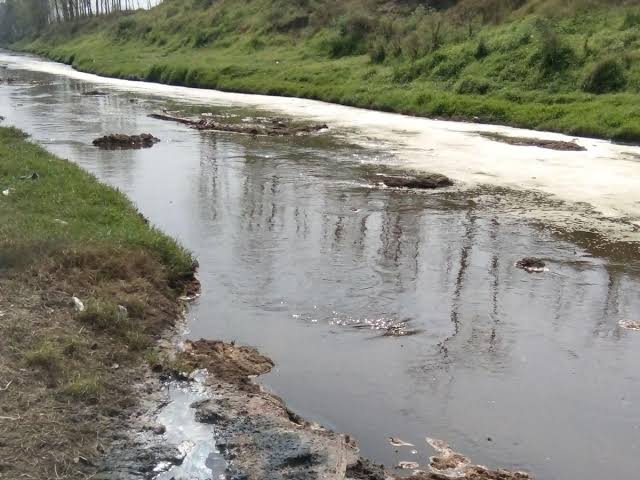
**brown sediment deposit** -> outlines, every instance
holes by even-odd
[[[233,122],[225,121],[224,116],[204,115],[196,119],[184,117],[172,113],[165,112],[150,114],[149,117],[160,120],[171,121],[183,124],[195,129],[200,130],[227,132],[252,135],[275,136],[302,136],[317,133],[328,129],[327,124],[296,125],[284,119],[274,118],[254,118],[247,122]]]

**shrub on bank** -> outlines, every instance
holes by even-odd
[[[583,90],[590,93],[600,94],[619,91],[624,88],[626,82],[624,69],[620,62],[615,59],[609,58],[598,63],[590,70],[585,79],[582,86]]]

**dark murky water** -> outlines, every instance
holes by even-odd
[[[588,480],[636,477],[640,447],[640,333],[619,328],[618,321],[640,318],[640,263],[637,256],[624,256],[633,246],[617,244],[617,255],[600,258],[587,249],[595,236],[572,233],[571,239],[522,219],[511,206],[532,203],[532,195],[482,187],[459,187],[449,192],[420,193],[370,188],[361,181],[364,169],[384,154],[323,139],[275,139],[200,132],[145,117],[169,99],[138,95],[136,104],[123,92],[106,97],[83,97],[79,93],[92,87],[82,82],[43,73],[15,71],[16,84],[0,86],[0,114],[52,151],[70,159],[126,192],[150,220],[194,250],[200,260],[203,295],[190,311],[190,337],[220,338],[255,345],[274,359],[278,367],[261,382],[285,398],[294,411],[358,438],[364,455],[391,466],[404,459],[425,463],[432,452],[423,437],[442,438],[481,465],[529,470],[539,479]],[[163,141],[150,150],[107,152],[90,147],[91,139],[111,132],[152,133]],[[550,273],[533,276],[514,268],[515,261],[530,254],[549,261]],[[390,434],[415,444],[419,454],[403,448],[399,454],[386,441]],[[384,336],[384,328],[396,323],[411,336]],[[596,253],[609,252],[606,242]]]

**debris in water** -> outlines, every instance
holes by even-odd
[[[443,175],[435,173],[428,173],[424,174],[418,174],[409,176],[401,175],[395,175],[377,174],[370,179],[377,184],[383,184],[384,186],[398,188],[421,189],[434,189],[448,187],[453,185],[453,181],[447,177]]]
[[[72,299],[75,308],[77,312],[82,312],[85,310],[85,306],[83,302],[78,298],[74,296]]]
[[[11,189],[5,189],[7,190],[3,190],[2,193],[5,196],[9,196],[10,192],[11,194]]]
[[[561,151],[586,151],[587,149],[574,141],[568,142],[569,141],[550,140],[522,137],[515,137],[493,132],[478,132],[478,135],[487,139],[517,146],[528,146],[537,147]]]
[[[624,320],[623,320],[619,322],[619,325],[623,328],[636,331],[640,331],[640,321]]]
[[[415,469],[419,468],[419,464],[417,462],[409,461],[402,461],[397,464],[396,468],[399,469],[415,470]]]
[[[426,440],[429,445],[441,455],[430,457],[430,469],[433,474],[450,478],[461,479],[484,480],[527,480],[531,478],[527,473],[518,471],[514,472],[502,469],[490,470],[483,466],[471,464],[470,460],[459,453],[453,451],[447,443],[441,440],[434,439],[427,437]]]
[[[464,469],[470,465],[470,460],[460,454],[453,451],[446,442],[439,440],[426,437],[426,442],[440,454],[440,456],[434,456],[430,457],[430,468],[436,473],[453,477],[462,477],[464,474]]]
[[[180,297],[179,298],[180,301],[186,302],[190,302],[194,301],[198,298],[200,297],[200,293],[195,293],[197,294],[189,295],[184,295]]]
[[[82,96],[105,96],[109,95],[108,92],[97,90],[91,90],[89,91],[83,92]]]
[[[103,149],[132,149],[149,148],[160,141],[159,139],[148,133],[144,133],[139,135],[111,134],[94,140],[93,145]]]
[[[64,226],[68,225],[68,221],[67,223],[66,221],[57,218],[53,219],[53,222]]]
[[[280,136],[298,136],[307,135],[323,131],[329,128],[326,124],[310,125],[292,125],[287,123],[281,119],[264,119],[260,118],[246,119],[241,123],[232,123],[222,121],[222,116],[219,115],[214,118],[214,114],[203,114],[197,119],[181,117],[166,111],[160,113],[149,114],[149,117],[154,119],[177,122],[198,130],[220,131],[253,135]]]
[[[393,446],[398,447],[405,446],[409,447],[410,446],[412,447],[416,445],[414,445],[410,443],[404,441],[398,438],[394,437],[389,437],[389,443]]]
[[[550,271],[546,266],[545,262],[539,259],[531,257],[528,257],[523,259],[516,262],[515,266],[524,270],[530,273],[540,273]]]

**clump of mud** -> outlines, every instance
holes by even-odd
[[[148,133],[144,133],[139,135],[111,134],[93,140],[93,145],[103,149],[115,150],[118,149],[134,149],[149,148],[160,141],[159,139]]]
[[[184,117],[168,112],[150,114],[149,117],[156,119],[177,122],[198,130],[220,131],[252,135],[273,136],[304,136],[320,132],[328,129],[327,124],[296,125],[284,119],[278,118],[253,118],[248,121],[239,123],[230,121],[225,116],[212,114],[204,115],[197,119]]]
[[[425,173],[427,174],[404,175],[397,175],[377,174],[369,178],[374,184],[382,184],[385,186],[395,188],[424,189],[435,189],[448,187],[453,185],[453,181],[447,177],[443,175],[435,173]]]
[[[515,266],[526,271],[530,273],[540,273],[548,271],[545,263],[543,260],[531,257],[528,257],[523,259],[516,262]]]
[[[561,151],[586,151],[586,148],[573,141],[569,142],[565,141],[540,139],[524,137],[515,137],[493,132],[478,132],[479,135],[488,139],[517,146],[530,146]]]
[[[217,379],[226,382],[236,385],[244,389],[256,390],[257,386],[251,382],[251,377],[267,373],[275,366],[270,358],[262,355],[254,348],[216,341],[202,339],[197,341],[185,341],[184,349],[180,356],[184,363],[193,369],[205,369]]]
[[[89,90],[91,91],[86,91],[81,94],[84,96],[107,96],[109,95],[107,92],[98,90]]]

